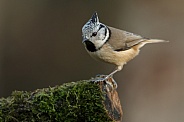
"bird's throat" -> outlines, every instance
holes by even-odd
[[[93,52],[97,51],[97,50],[94,44],[90,41],[86,41],[84,42],[88,51]]]

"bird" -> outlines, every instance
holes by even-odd
[[[138,55],[140,51],[140,48],[144,46],[146,44],[150,43],[169,42],[164,40],[158,39],[153,39],[144,37],[140,35],[129,32],[112,27],[104,24],[99,21],[99,18],[96,11],[92,16],[82,28],[82,42],[90,56],[97,60],[111,64],[115,65],[115,70],[114,70],[108,75],[102,80],[104,80],[108,79],[108,78],[113,76],[116,72],[121,71],[124,65]]]

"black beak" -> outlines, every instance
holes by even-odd
[[[83,43],[87,41],[89,41],[89,39],[83,39],[82,42]]]

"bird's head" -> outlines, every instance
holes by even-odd
[[[82,41],[85,45],[88,51],[93,52],[97,51],[98,50],[106,43],[110,36],[110,32],[107,26],[99,22],[99,19],[97,13],[95,12],[89,20],[82,28],[82,33],[83,41]]]

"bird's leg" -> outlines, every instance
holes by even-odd
[[[117,66],[115,70],[105,77],[104,79],[109,79],[107,78],[113,77],[114,74],[119,71],[122,70],[123,66]]]
[[[116,69],[104,78],[103,80],[107,82],[106,83],[107,85],[112,87],[113,88],[117,89],[117,84],[113,78],[113,75],[120,70],[117,69],[119,68]],[[109,78],[113,79],[111,80],[112,82],[113,83],[109,82],[108,81]]]
[[[94,82],[104,82],[102,81],[106,82],[107,85],[112,87],[113,88],[117,89],[115,88],[117,88],[117,84],[113,78],[112,78],[115,73],[121,70],[123,66],[117,66],[115,70],[108,75],[99,75],[98,74],[97,79],[93,79]],[[109,82],[109,78],[110,80],[112,82]]]
[[[108,77],[113,77],[114,74],[120,70],[116,69],[115,70],[105,77],[104,80],[110,78]]]
[[[111,77],[117,72],[120,70],[116,69],[108,75],[101,75],[99,74],[95,76],[97,77],[102,78],[104,78],[100,80],[105,80]]]

